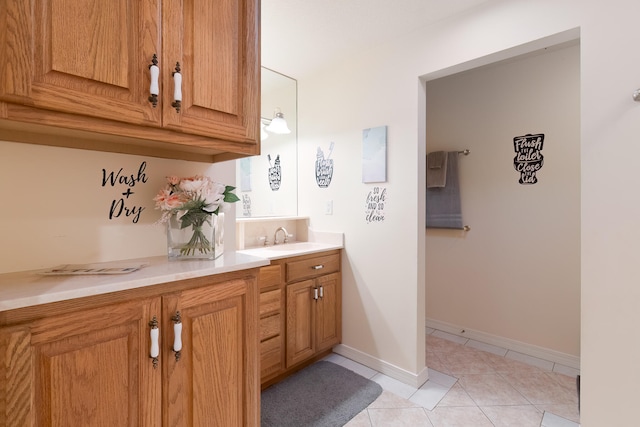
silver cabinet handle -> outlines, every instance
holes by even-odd
[[[175,354],[175,359],[177,363],[180,360],[182,347],[182,336],[181,338],[182,330],[182,324],[181,320],[180,311],[176,311],[176,313],[171,319],[174,323],[174,342],[172,350],[173,350]]]
[[[320,286],[320,295],[319,293],[320,298],[323,298],[324,294],[323,296],[323,286]]]
[[[319,265],[312,266],[312,269],[317,270],[323,269],[324,267],[325,266],[321,264]]]
[[[314,288],[314,300],[316,300],[317,302],[318,298],[318,288]]]
[[[150,340],[151,338],[150,352],[149,354],[153,364],[154,369],[158,367],[159,347],[159,331],[158,322],[156,316],[153,316],[152,320],[149,322],[150,330]]]

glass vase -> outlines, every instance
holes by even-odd
[[[201,215],[201,219],[183,227],[182,221],[175,215],[171,216],[167,224],[167,248],[169,260],[215,259],[223,254],[224,246],[224,214],[217,215],[211,214]]]

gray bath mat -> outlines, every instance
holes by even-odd
[[[337,427],[342,426],[364,409],[382,393],[382,389],[380,385],[336,364],[324,361],[319,361],[278,383],[264,390],[261,395],[261,427]]]

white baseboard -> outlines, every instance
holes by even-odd
[[[339,344],[333,348],[334,352],[354,361],[364,365],[381,373],[413,387],[420,388],[428,379],[428,370],[425,366],[420,373],[414,374],[410,372],[363,352],[343,344]]]
[[[492,345],[496,346],[519,353],[559,364],[568,367],[579,370],[580,368],[580,358],[575,356],[549,349],[498,336],[492,335],[484,332],[472,330],[449,323],[432,319],[426,319],[425,326],[429,328],[440,330],[454,335]]]

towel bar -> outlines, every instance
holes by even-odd
[[[455,230],[470,231],[471,229],[471,227],[467,225],[463,225],[465,226],[459,228],[455,227],[432,227],[428,226],[425,228],[430,229],[442,229]]]

